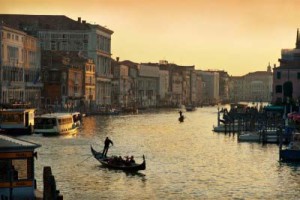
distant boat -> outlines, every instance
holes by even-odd
[[[44,114],[36,117],[35,120],[34,132],[37,133],[42,133],[43,135],[47,135],[49,136],[54,135],[69,134],[73,134],[77,132],[78,126],[74,123],[73,116],[71,113],[52,113],[48,114]]]
[[[185,105],[186,111],[195,111],[196,110],[196,106],[192,105],[187,105],[186,107]]]
[[[110,109],[103,107],[102,107],[97,110],[91,113],[93,115],[119,115],[120,113],[120,111],[114,108],[110,108]]]

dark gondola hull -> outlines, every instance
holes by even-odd
[[[283,149],[285,150],[280,150],[280,157],[281,161],[292,162],[300,162],[300,150],[295,150],[287,149]]]
[[[178,120],[180,122],[184,122],[184,116],[183,115],[179,117]]]
[[[146,162],[144,156],[143,157],[143,162],[140,164],[121,165],[116,165],[109,162],[109,159],[110,161],[111,157],[103,157],[102,153],[98,152],[91,147],[91,151],[95,159],[97,159],[103,166],[108,168],[110,169],[121,170],[130,172],[134,172],[140,170],[145,170],[146,168]]]

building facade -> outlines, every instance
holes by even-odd
[[[203,92],[203,104],[206,105],[213,105],[219,103],[219,73],[214,71],[201,71],[197,72],[199,73],[205,85]]]
[[[10,15],[0,14],[0,20],[1,20],[15,27],[19,27],[20,29],[37,37],[40,39],[41,49],[43,51],[55,51],[76,52],[84,55],[89,58],[93,59],[96,67],[95,69],[96,77],[96,90],[95,103],[98,105],[107,104],[111,104],[111,81],[112,77],[111,70],[111,39],[112,31],[102,26],[88,23],[79,17],[77,21],[71,19],[65,16],[57,15]]]
[[[12,103],[17,102],[28,103],[39,106],[40,102],[41,93],[41,89],[43,85],[40,81],[40,73],[41,69],[40,62],[40,53],[39,42],[37,38],[30,36],[24,32],[8,26],[0,24],[0,53],[1,57],[0,62],[0,91],[1,89],[0,98],[0,103]]]
[[[290,102],[292,101],[299,104],[300,98],[300,40],[299,29],[297,32],[296,44],[296,48],[292,49],[283,49],[281,52],[281,58],[279,59],[280,65],[273,68],[273,93],[272,102],[280,104]]]

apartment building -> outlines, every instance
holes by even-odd
[[[9,26],[2,23],[0,26],[0,53],[1,57],[0,62],[0,101],[2,104],[19,102],[26,103],[30,103],[33,105],[40,106],[41,90],[43,85],[40,81],[40,73],[41,69],[40,62],[40,52],[39,43],[38,39],[34,37],[29,35],[25,32],[15,28]]]
[[[96,93],[95,102],[97,105],[106,104],[111,104],[111,81],[112,77],[111,68],[111,36],[113,32],[105,27],[95,24],[90,24],[80,18],[74,20],[62,15],[14,15],[0,14],[0,21],[20,29],[29,34],[37,37],[40,41],[42,51],[55,51],[76,52],[84,55],[89,58],[93,59],[95,64],[96,82]]]
[[[272,101],[278,103],[295,102],[299,104],[300,100],[300,39],[299,30],[297,30],[296,44],[296,48],[292,49],[281,49],[281,58],[279,59],[280,65],[273,68],[273,96]]]

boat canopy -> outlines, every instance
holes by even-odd
[[[283,112],[284,111],[284,107],[282,106],[275,106],[269,105],[271,106],[265,106],[264,109],[266,111],[274,111],[274,112],[278,111],[282,111]]]

